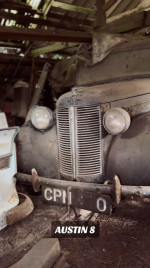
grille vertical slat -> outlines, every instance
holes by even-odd
[[[101,121],[100,106],[93,106],[89,107],[77,107],[77,177],[101,174],[102,173],[101,152]]]
[[[67,108],[61,108],[57,109],[57,124],[58,132],[59,150],[59,157],[60,173],[63,174],[67,176],[71,176],[72,174],[72,164],[71,149],[70,136],[70,132],[69,113],[69,109]]]
[[[57,114],[58,126],[58,134],[59,152],[60,170],[61,174],[66,175],[71,177],[69,178],[75,178],[80,180],[80,178],[91,176],[98,176],[102,174],[102,148],[101,125],[101,116],[100,105],[96,106],[72,107],[64,108],[58,108]],[[71,118],[73,118],[73,122],[70,122]],[[74,133],[71,132],[73,128]],[[74,112],[73,117],[71,116]]]

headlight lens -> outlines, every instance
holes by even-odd
[[[53,123],[53,114],[51,110],[43,106],[37,106],[37,108],[36,106],[32,112],[31,117],[31,121],[34,127],[40,130],[44,130],[51,126]]]
[[[110,134],[115,135],[125,132],[129,127],[130,125],[130,117],[128,113],[124,109],[120,108],[113,108],[106,112],[103,118],[103,123],[105,128]]]

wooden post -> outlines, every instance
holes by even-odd
[[[35,72],[34,74],[35,68],[35,61],[33,56],[32,58],[32,64],[30,77],[29,92],[29,103],[27,104],[30,104],[30,99],[32,95],[33,85],[34,78]]]
[[[105,0],[96,0],[96,6],[97,10],[95,14],[95,20],[96,28],[98,28],[102,26],[106,23],[106,16],[104,7],[105,3]]]
[[[44,67],[41,74],[38,82],[36,86],[32,101],[31,102],[28,113],[26,118],[26,122],[30,120],[31,116],[32,109],[37,105],[41,94],[46,80],[50,65],[49,63],[45,63]]]
[[[21,58],[12,76],[12,82],[15,77],[19,69],[22,62],[25,58],[29,52],[32,46],[32,43],[31,43],[26,50],[23,57]]]

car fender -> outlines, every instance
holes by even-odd
[[[146,186],[150,185],[150,112],[143,114],[134,118],[133,119],[129,128],[126,132],[120,135],[113,137],[107,153],[107,162],[105,168],[106,178],[112,180],[115,175],[118,175],[122,184],[129,185],[135,185],[140,186],[138,185]]]

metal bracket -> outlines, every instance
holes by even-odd
[[[114,204],[116,206],[120,203],[121,199],[122,189],[122,185],[121,187],[120,181],[117,175],[115,175],[113,179],[113,190]]]

